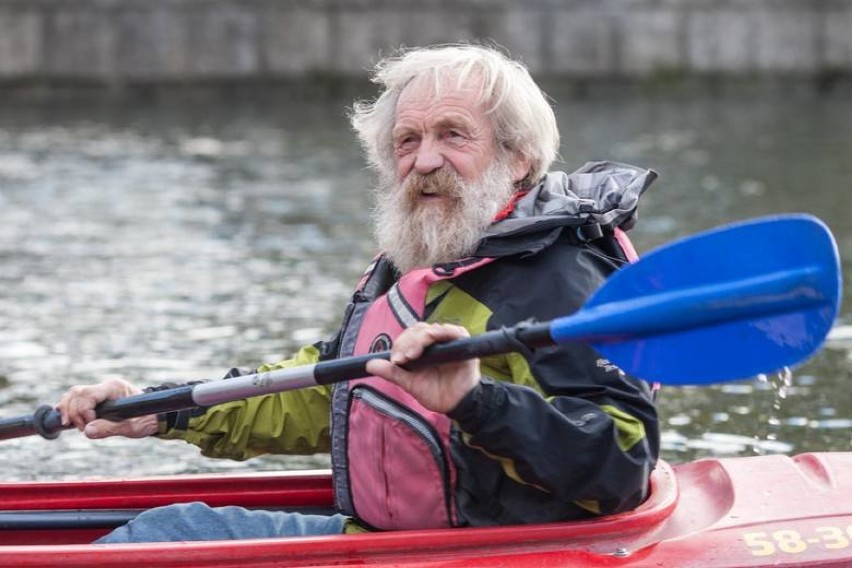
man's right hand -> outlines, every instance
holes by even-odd
[[[61,398],[55,408],[60,412],[63,426],[73,425],[83,432],[88,438],[95,439],[118,435],[133,438],[139,438],[156,434],[158,429],[157,418],[155,414],[138,417],[118,422],[102,419],[96,419],[95,406],[104,401],[117,399],[142,393],[141,389],[122,379],[111,379],[98,384],[71,387]]]

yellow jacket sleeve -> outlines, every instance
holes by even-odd
[[[290,454],[310,454],[328,451],[330,446],[330,387],[318,387],[289,391],[220,404],[191,413],[185,429],[175,427],[167,429],[162,421],[159,437],[166,439],[182,439],[200,447],[203,456],[243,460],[267,453]],[[259,367],[258,372],[315,363],[320,353],[314,345],[301,349],[294,358],[270,365]]]

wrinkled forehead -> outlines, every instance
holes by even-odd
[[[410,80],[401,91],[397,104],[398,109],[400,105],[416,101],[422,103],[434,103],[446,98],[464,99],[473,105],[482,109],[487,115],[486,106],[487,94],[484,88],[481,76],[478,72],[453,69],[432,69],[421,73]]]

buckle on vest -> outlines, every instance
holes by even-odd
[[[435,274],[439,276],[451,276],[454,272],[456,267],[450,264],[437,264],[433,265],[432,269]]]
[[[432,269],[435,274],[439,276],[452,276],[457,269],[465,267],[480,261],[482,259],[478,257],[467,257],[467,258],[445,263],[433,264]]]

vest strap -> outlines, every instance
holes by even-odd
[[[400,291],[398,282],[390,288],[387,294],[388,306],[396,319],[403,328],[407,328],[412,326],[421,320],[418,314],[415,310],[406,300]]]

